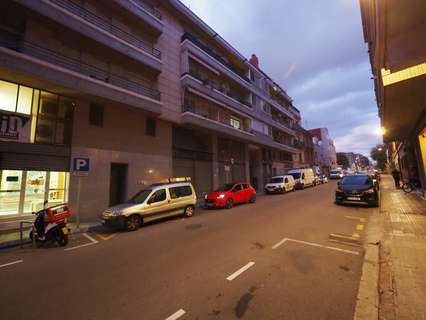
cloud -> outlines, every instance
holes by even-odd
[[[248,58],[253,52],[259,57],[261,68],[285,89],[293,99],[295,104],[302,113],[303,125],[309,128],[319,126],[328,127],[331,136],[335,138],[338,150],[360,152],[366,152],[379,141],[377,137],[369,133],[379,126],[366,45],[364,44],[359,4],[358,0],[262,0],[228,0],[224,6],[224,0],[182,0],[197,14],[239,51]]]

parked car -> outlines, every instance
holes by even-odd
[[[205,197],[205,204],[207,208],[219,208],[223,207],[228,209],[232,208],[234,204],[243,203],[254,203],[256,200],[256,191],[249,183],[245,182],[240,182],[234,183],[227,184],[212,192]]]
[[[343,171],[340,169],[334,169],[330,171],[330,179],[340,179],[344,177]]]
[[[314,186],[315,180],[314,174],[312,169],[308,168],[309,169],[304,168],[306,169],[291,169],[286,172],[290,175],[292,175],[295,181],[295,185],[296,189],[303,189],[309,186]]]
[[[336,204],[351,203],[355,203],[372,205],[377,207],[379,204],[379,194],[377,186],[369,175],[353,175],[349,176],[345,176],[340,182],[339,180],[337,188],[335,195],[335,200]]]
[[[130,199],[126,202],[109,208],[102,213],[101,218],[104,224],[108,226],[123,228],[129,231],[137,230],[144,223],[154,220],[166,217],[185,214],[183,215],[190,217],[194,215],[197,200],[196,193],[191,183],[189,178],[185,178],[185,182],[176,182],[180,180],[172,178],[165,182],[150,185],[138,192]]]
[[[328,179],[326,175],[322,173],[319,175],[319,180],[321,184],[324,184],[328,182]]]
[[[272,177],[270,181],[265,185],[264,189],[266,194],[275,193],[284,193],[290,191],[294,191],[295,189],[295,182],[293,176],[289,175],[283,175],[281,176],[276,176]]]

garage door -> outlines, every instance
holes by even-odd
[[[209,161],[205,161],[186,159],[173,158],[173,177],[191,177],[192,181],[198,197],[202,197],[206,193],[212,192],[212,163]]]

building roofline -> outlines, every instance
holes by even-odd
[[[292,107],[300,114],[300,110],[293,106],[292,102],[292,98],[288,95],[286,91],[261,69],[252,65],[244,55],[243,55],[229,43],[223,38],[212,28],[199,17],[189,8],[183,3],[179,0],[168,0],[171,6],[176,9],[182,14],[189,20],[201,28],[205,32],[211,36],[221,46],[226,49],[234,55],[240,59],[240,61],[249,67],[254,68],[260,72],[284,93],[286,97],[289,101]]]

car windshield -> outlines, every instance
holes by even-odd
[[[226,184],[222,186],[215,190],[215,192],[222,192],[231,190],[234,185],[235,184]]]
[[[292,176],[293,176],[294,179],[299,179],[301,174],[302,173],[288,173]]]
[[[271,177],[270,183],[281,183],[283,182],[283,178],[281,177],[273,177],[272,179]]]
[[[143,203],[152,191],[151,189],[144,189],[135,194],[132,198],[127,201],[127,203],[132,203],[136,204]]]
[[[329,172],[332,174],[338,174],[342,173],[338,170],[333,170]]]
[[[353,176],[348,176],[344,177],[341,183],[343,185],[369,185],[372,183],[371,178],[365,175],[355,175]]]

